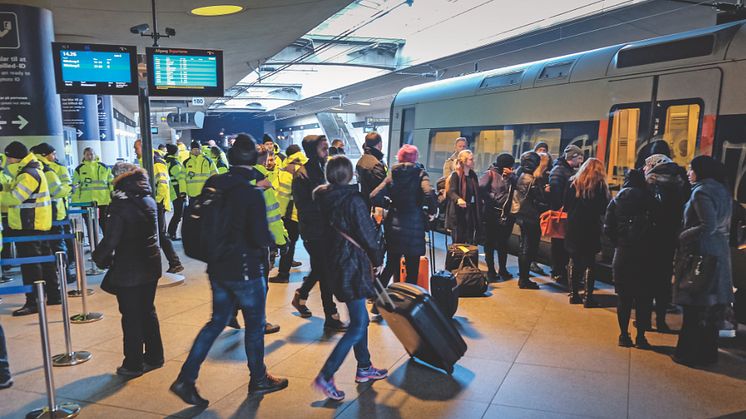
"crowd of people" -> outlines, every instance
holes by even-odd
[[[571,144],[554,160],[542,141],[516,159],[511,153],[501,153],[484,173],[477,173],[467,138],[456,138],[454,154],[445,161],[442,178],[434,184],[419,159],[419,149],[409,143],[401,147],[391,168],[385,162],[382,137],[374,131],[366,134],[362,156],[353,169],[342,140],[328,141],[324,135],[309,135],[283,152],[267,134],[258,145],[251,135],[238,134],[226,153],[214,144],[169,144],[154,152],[154,190],[142,165],[142,146],[135,142],[136,162],[106,167],[87,148],[71,179],[56,161],[53,147],[43,143],[30,151],[17,141],[6,147],[3,178],[4,227],[12,235],[48,234],[54,220],[64,220],[68,201],[85,207],[95,202],[102,218],[103,237],[92,256],[97,265],[108,270],[100,287],[116,296],[122,317],[124,360],[116,373],[130,378],[163,366],[163,348],[154,301],[163,252],[169,265],[166,272],[177,273],[184,269],[172,246],[185,213],[207,193],[220,203],[220,230],[211,235],[207,269],[214,304],[211,319],[199,332],[171,390],[188,404],[206,406],[195,385],[201,365],[225,326],[240,327],[236,313],[242,312],[251,395],[286,389],[289,380],[271,375],[264,364],[264,335],[281,329],[266,321],[265,306],[269,283],[288,283],[297,243],[301,239],[310,259],[310,270],[290,302],[303,319],[313,315],[306,302],[318,282],[327,332],[344,332],[314,381],[314,386],[330,399],[341,400],[346,396],[335,384],[334,375],[351,350],[357,359],[356,383],[385,379],[388,371],[374,367],[368,350],[366,302],[375,298],[375,279],[385,287],[392,278],[417,284],[420,259],[426,252],[426,236],[442,208],[445,228],[454,243],[484,246],[488,281],[495,282],[513,279],[507,264],[510,238],[516,225],[520,234],[518,253],[518,286],[522,289],[540,289],[532,279],[542,235],[541,216],[548,211],[566,213],[565,235],[551,239],[552,279],[568,288],[569,303],[591,308],[600,306],[594,295],[598,254],[607,239],[615,249],[611,273],[618,298],[619,346],[651,348],[644,334],[651,330],[654,312],[657,332],[670,332],[665,317],[673,302],[683,307],[684,320],[674,360],[690,366],[716,362],[719,323],[734,301],[729,246],[730,229],[743,210],[731,197],[722,163],[704,155],[694,158],[688,171],[674,163],[666,141],[655,141],[640,155],[638,166],[627,171],[622,189],[612,198],[604,164]],[[676,251],[714,261],[704,287],[673,277]],[[56,272],[51,264],[23,265],[24,284],[43,277],[47,283],[48,304],[60,304]],[[67,246],[62,241],[17,243],[19,257],[44,255]],[[0,388],[12,384],[0,327]],[[37,312],[35,296],[29,293],[26,304],[13,315],[27,315]],[[341,320],[335,299],[348,308],[350,324]],[[633,308],[637,335],[633,343],[628,330]],[[279,257],[277,275],[268,274]],[[167,225],[166,212],[174,213]]]

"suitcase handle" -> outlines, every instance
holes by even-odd
[[[383,301],[381,302],[385,305],[388,303],[392,312],[395,308],[394,302],[388,294],[380,281],[377,276],[374,275],[375,282],[373,287],[377,296],[377,299]],[[379,293],[379,287],[381,291]]]

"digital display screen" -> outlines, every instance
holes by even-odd
[[[147,48],[148,79],[149,91],[150,96],[207,96],[217,97],[224,96],[222,50],[205,50],[170,48]]]
[[[88,44],[53,43],[53,57],[57,89],[58,93],[106,94],[119,95],[137,95],[138,88],[136,62],[136,46]]]

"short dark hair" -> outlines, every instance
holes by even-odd
[[[339,145],[344,146],[344,141],[340,139],[334,139],[331,144],[332,147],[336,147],[338,148],[341,146]]]
[[[383,141],[379,133],[375,131],[372,131],[365,135],[365,146],[368,147],[374,147]]]
[[[327,181],[331,184],[336,185],[347,185],[352,180],[353,174],[353,169],[351,161],[345,155],[336,155],[329,159],[326,165],[325,173]]]

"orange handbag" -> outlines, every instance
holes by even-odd
[[[564,207],[562,207],[558,210],[549,210],[541,214],[540,219],[540,223],[542,235],[547,237],[561,239],[565,239],[566,225],[568,216],[567,212],[564,212]]]

